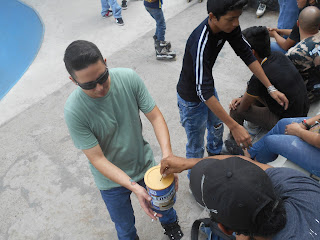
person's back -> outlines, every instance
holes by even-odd
[[[320,184],[314,180],[297,170],[288,168],[274,168],[268,165],[255,162],[244,157],[228,156],[218,156],[211,159],[197,160],[198,163],[193,166],[190,179],[190,187],[195,198],[198,203],[207,208],[210,212],[211,220],[217,223],[220,230],[229,235],[235,232],[239,235],[243,235],[249,237],[240,239],[282,240],[293,239],[291,240],[314,239],[319,239],[320,227],[319,219],[320,199]],[[173,165],[167,160],[165,163],[168,169]]]
[[[301,13],[299,17],[299,28],[302,41],[300,41],[297,45],[293,47],[288,51],[287,55],[292,62],[299,71],[305,82],[307,89],[310,102],[313,102],[320,99],[320,34],[318,29],[320,22],[320,10],[315,7],[306,7]]]
[[[283,200],[286,213],[287,222],[284,228],[271,239],[274,240],[295,239],[299,240],[306,239],[319,239],[320,227],[319,208],[320,210],[320,187],[319,183],[302,173],[296,170],[288,168],[270,168],[265,171],[272,183],[274,188],[275,194]]]
[[[279,52],[272,52],[265,61],[262,65],[262,67],[270,81],[274,86],[286,95],[289,101],[289,105],[287,110],[285,110],[275,101],[274,101],[265,88],[257,78],[253,75],[248,84],[247,94],[251,95],[258,96],[263,99],[270,110],[272,112],[281,118],[288,117],[293,117],[306,116],[309,110],[309,106],[307,96],[307,92],[302,79],[299,73],[295,67],[292,63],[283,53]]]

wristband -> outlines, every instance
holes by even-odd
[[[304,119],[301,123],[305,126],[308,131],[311,127],[306,121],[306,119]]]
[[[269,95],[271,92],[279,91],[272,85],[267,88],[267,89]]]

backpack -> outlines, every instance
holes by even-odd
[[[192,226],[191,235],[191,240],[198,240],[199,226],[200,228],[201,223],[203,223],[205,227],[209,227],[213,234],[225,240],[233,240],[237,239],[232,235],[228,235],[222,232],[218,227],[217,223],[213,221],[209,218],[204,218],[202,219],[195,220]]]

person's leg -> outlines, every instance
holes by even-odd
[[[136,238],[137,232],[135,226],[135,219],[133,209],[131,203],[130,197],[131,191],[123,187],[119,187],[108,190],[100,190],[103,199],[109,212],[112,221],[114,222],[118,237],[119,240],[132,240]]]
[[[279,10],[279,15],[277,28],[282,29],[290,29],[293,27],[297,20],[298,19],[299,11],[296,0],[278,0],[279,6],[280,12]]]
[[[155,35],[157,36],[157,40],[160,41],[164,41],[165,39],[165,35],[166,25],[162,9],[158,8],[150,8],[146,7],[146,9],[153,18],[155,19],[156,23],[156,31]]]
[[[102,16],[106,16],[105,15],[108,11],[110,8],[110,6],[108,0],[101,0],[101,4],[102,8],[101,13]]]
[[[277,51],[281,52],[285,54],[287,52],[279,46],[277,42],[273,41],[271,42],[270,43],[271,51],[273,52]]]
[[[234,110],[230,110],[230,116],[241,125],[243,125],[244,120],[246,120],[259,126],[269,131],[270,130],[276,125],[280,118],[276,115],[270,111],[268,107],[261,107],[253,105],[246,111],[244,112],[239,112],[238,109]]]
[[[178,105],[180,116],[180,122],[185,129],[187,136],[188,141],[186,145],[186,158],[202,158],[204,153],[204,137],[207,121],[207,117],[208,112],[207,107],[204,102],[188,102],[184,100],[177,94],[178,101]],[[190,178],[190,169],[188,172],[188,178]]]
[[[268,136],[281,135],[279,136],[284,135],[285,127],[289,124],[296,122],[300,123],[304,118],[285,118],[278,121],[278,122],[266,135],[257,142],[253,144],[253,145],[248,151],[252,159],[256,158],[257,160],[265,163],[266,161],[269,162],[274,160],[277,158],[278,154],[274,153],[272,149],[273,148],[266,148],[266,145],[265,140]],[[259,158],[260,160],[257,159]]]
[[[275,135],[266,137],[265,142],[265,147],[262,152],[266,151],[271,152],[277,155],[280,155],[295,163],[304,169],[315,175],[320,176],[320,165],[319,163],[320,149],[311,145],[304,141],[300,138],[296,136],[288,135]],[[258,153],[256,159],[260,162],[270,162],[266,155]]]
[[[159,221],[163,224],[167,224],[172,223],[176,221],[177,221],[177,217],[176,212],[173,207],[168,210],[162,211],[154,209],[157,213],[160,213],[164,216],[160,218],[159,217]],[[146,188],[146,186],[144,181],[142,178],[142,180],[137,183],[145,188]]]
[[[113,12],[113,15],[116,19],[121,18],[122,18],[121,12],[121,8],[118,3],[117,0],[108,0],[110,5]]]
[[[178,218],[175,210],[172,206],[172,208],[163,211],[154,209],[153,210],[158,213],[162,214],[162,216],[159,220],[161,224],[165,231],[164,235],[165,234],[169,236],[169,238],[176,239],[181,239],[183,236],[184,235],[178,223]],[[142,180],[137,183],[145,188],[146,188],[146,186],[144,181],[142,178]]]
[[[224,126],[222,121],[207,107],[208,114],[207,127],[207,150],[210,155],[218,154],[221,152],[223,143],[222,136],[223,136]],[[214,89],[214,93],[215,97],[219,100],[218,95],[216,91],[216,89]]]

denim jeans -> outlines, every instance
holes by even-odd
[[[277,51],[281,52],[285,54],[288,52],[286,51],[279,46],[277,42],[272,41],[270,44],[271,50],[273,52]]]
[[[213,154],[218,154],[221,152],[223,143],[222,138],[224,128],[223,123],[207,106],[204,102],[189,102],[184,100],[177,94],[178,101],[178,105],[180,116],[180,122],[185,129],[187,136],[188,141],[186,145],[186,158],[202,158],[204,154],[204,138],[206,127],[207,129],[207,151]],[[214,90],[215,97],[219,100],[216,90]],[[190,177],[190,169],[188,172],[188,177]]]
[[[113,14],[114,17],[117,18],[121,18],[121,10],[122,10],[120,6],[117,2],[117,0],[101,0],[101,7],[102,5],[101,15],[104,16],[110,8],[111,7]]]
[[[279,5],[280,9],[279,15],[277,28],[282,29],[291,29],[297,21],[299,13],[299,11],[296,0],[278,0]]]
[[[155,35],[156,35],[158,40],[160,41],[164,41],[165,39],[165,35],[166,25],[162,9],[160,8],[153,8],[145,7],[146,9],[153,18],[155,19],[156,23],[156,30]]]
[[[290,124],[294,122],[300,123],[304,118],[284,118],[277,123],[274,128],[269,131],[264,137],[257,142],[248,150],[252,158],[256,158],[256,160],[263,163],[267,163],[272,161],[276,159],[279,154],[286,158],[295,163],[304,169],[315,175],[320,176],[320,165],[319,163],[320,149],[311,145],[304,141],[300,138],[296,136],[290,135],[285,135],[284,133],[286,125]]]
[[[119,240],[134,240],[137,234],[135,226],[135,221],[134,212],[131,203],[130,194],[131,196],[131,191],[126,188],[122,187],[118,187],[108,190],[100,190],[103,199],[109,212],[112,221],[114,222],[118,237]],[[159,218],[159,221],[164,224],[172,223],[177,220],[176,211],[172,208],[166,211],[162,211],[154,210],[157,212],[163,214],[163,217]],[[144,181],[142,180],[137,183],[146,188]]]

